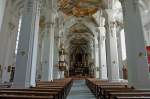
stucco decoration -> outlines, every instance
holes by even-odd
[[[59,0],[59,6],[61,11],[67,15],[73,15],[79,17],[83,16],[87,16],[92,15],[97,12],[100,7],[102,3],[102,0]]]

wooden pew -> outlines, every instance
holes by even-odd
[[[91,79],[87,79],[86,84],[87,82],[88,87],[93,91],[91,92],[94,92],[97,98],[98,99],[100,98],[105,99],[136,99],[134,98],[139,99],[150,99],[150,90],[138,90],[133,88],[135,87],[129,87],[127,83],[119,83],[113,82],[101,81],[97,81],[92,79],[91,81]]]
[[[60,89],[58,88],[62,89],[63,95],[65,98],[67,96],[71,88],[72,84],[72,79],[68,79],[64,80],[55,80],[52,82],[39,82],[37,83],[37,87],[35,88],[41,88],[39,89],[43,88],[41,89],[45,88],[43,89],[56,88]]]
[[[0,95],[0,98],[3,99],[54,99],[54,97],[52,96],[36,96],[22,95]]]
[[[61,94],[61,97],[66,97],[67,95],[67,93],[65,89],[63,88],[65,87],[59,87],[55,86],[57,87],[54,86],[50,87],[37,87],[32,89],[36,89],[40,90],[38,89],[42,90],[40,89],[47,90],[59,90],[59,94]]]
[[[135,89],[129,88],[107,88],[102,91],[104,92],[100,94],[105,98],[108,98],[108,94],[111,92],[124,92],[133,91]]]
[[[115,90],[121,90],[119,91],[129,90],[127,91],[132,90],[133,90],[133,89],[125,87],[126,86],[108,86],[110,87],[106,86],[108,87],[104,86],[106,87],[102,86],[100,89],[99,93],[98,91],[98,96],[100,96],[107,97],[109,93],[107,90],[114,90],[112,92]]]
[[[96,81],[92,79],[91,81],[91,79],[87,79],[86,81],[87,85],[95,95],[97,97],[99,97],[103,92],[102,88],[103,89],[104,89],[108,87],[112,87],[116,88],[117,87],[122,87],[120,88],[124,87],[123,88],[129,87],[127,85],[127,83],[113,82],[108,82],[107,80],[97,81],[96,79]]]
[[[55,97],[59,97],[57,98],[62,99],[63,97],[63,95],[61,94],[63,94],[61,90],[59,89],[42,89],[33,88],[29,89],[1,89],[0,92],[3,91],[8,91],[9,94],[10,91],[14,92],[18,91],[22,92],[22,90],[24,94],[24,92],[28,92],[31,93],[29,92],[33,93],[32,92],[36,93],[41,92],[47,92],[45,93],[41,93],[43,94],[47,94],[47,93],[51,94]],[[56,95],[56,93],[57,93],[57,94]]]
[[[31,96],[49,96],[54,98],[52,99],[60,99],[58,96],[58,92],[42,92],[28,91],[0,91],[0,95],[14,95],[21,96],[19,95],[24,96],[26,95]]]
[[[36,84],[40,84],[36,86],[38,87],[26,89],[18,89],[4,88],[0,88],[0,98],[3,99],[33,99],[31,98],[36,99],[66,99],[66,97],[70,90],[72,85],[72,79],[67,79],[63,80],[55,80],[55,82],[40,82]]]
[[[127,96],[129,97],[125,96],[118,96],[114,98],[117,99],[150,99],[150,97],[148,96],[141,96],[139,97],[135,96],[131,97]]]
[[[118,96],[132,97],[137,97],[135,96],[139,97],[144,97],[144,96],[148,97],[146,96],[150,97],[150,92],[137,92],[131,91],[133,92],[110,92],[109,95],[108,99],[114,99]]]
[[[5,84],[0,84],[0,88],[10,88],[12,84],[10,83],[3,83]]]

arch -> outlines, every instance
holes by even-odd
[[[85,19],[81,18],[77,18],[73,16],[69,16],[71,17],[67,18],[67,20],[65,20],[64,29],[65,31],[63,32],[68,33],[69,32],[68,29],[75,24],[79,22],[80,23],[84,24],[86,26],[94,33],[95,33],[95,30],[97,26],[98,28],[97,24],[93,23],[90,19],[86,18]],[[94,35],[94,34],[93,33],[93,35]]]

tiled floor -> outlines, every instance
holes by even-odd
[[[96,99],[95,96],[94,96],[86,85],[84,80],[75,80],[72,87],[70,92],[67,98],[68,99]]]

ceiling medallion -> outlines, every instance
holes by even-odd
[[[59,0],[58,4],[59,4],[60,9],[64,14],[69,15],[73,15],[79,17],[83,16],[87,16],[92,15],[97,12],[101,4],[102,0]]]

